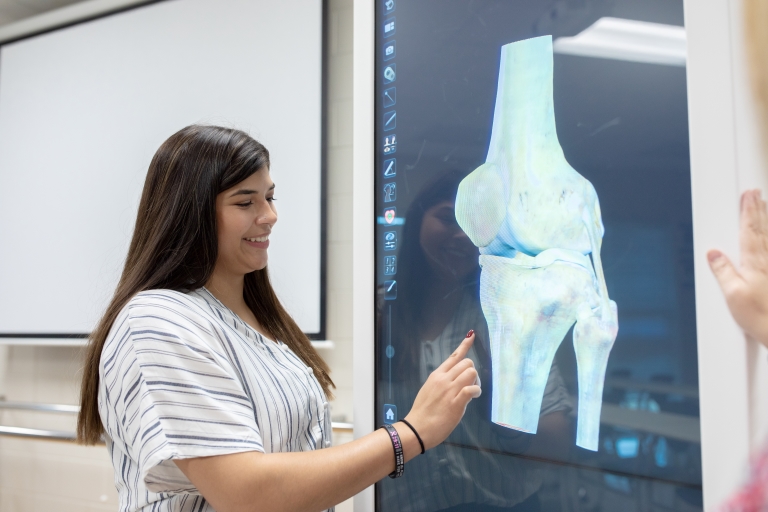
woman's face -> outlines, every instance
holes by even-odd
[[[441,277],[460,279],[477,270],[479,252],[477,248],[460,228],[456,221],[453,201],[446,200],[430,208],[425,212],[420,231],[420,245],[431,268]]]
[[[268,259],[269,234],[277,220],[277,213],[273,203],[275,186],[270,177],[268,168],[264,167],[233,187],[217,195],[216,202],[218,249],[217,270],[236,275],[243,275],[266,267]]]

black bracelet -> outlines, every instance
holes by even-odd
[[[412,430],[416,437],[421,447],[421,454],[425,454],[425,447],[423,442],[421,438],[416,430],[407,420],[403,419],[399,420],[401,421]]]
[[[386,429],[388,433],[394,449],[396,467],[394,471],[388,475],[391,478],[398,478],[402,476],[404,471],[404,458],[401,441],[397,430],[390,424],[384,424],[381,428]]]

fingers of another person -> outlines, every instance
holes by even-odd
[[[766,202],[758,196],[759,202],[758,208],[759,222],[760,229],[759,230],[760,235],[759,238],[759,261],[761,273],[768,273],[768,210],[766,206]]]
[[[711,250],[707,253],[707,257],[711,270],[715,276],[727,300],[742,284],[743,280],[734,266],[727,256],[719,250]]]
[[[768,267],[768,214],[765,203],[761,198],[758,190],[745,191],[742,196],[740,222],[740,240],[742,265],[748,268],[763,271]]]
[[[748,190],[741,196],[740,231],[741,264],[738,268],[720,251],[712,250],[707,253],[709,264],[723,292],[730,311],[738,325],[743,329],[748,336],[768,346],[768,209],[758,190]]]
[[[764,233],[768,232],[768,210],[766,206],[766,201],[760,197],[760,205],[759,209],[761,228],[762,226],[762,232]]]

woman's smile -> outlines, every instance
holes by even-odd
[[[242,238],[249,246],[256,248],[263,249],[267,249],[269,246],[269,235],[264,235],[264,236],[248,238]]]

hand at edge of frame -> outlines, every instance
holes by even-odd
[[[768,210],[759,190],[746,190],[742,195],[740,203],[740,239],[741,261],[738,269],[723,252],[715,249],[708,251],[707,258],[711,269],[721,288],[732,316],[748,337],[757,341],[768,347]]]

